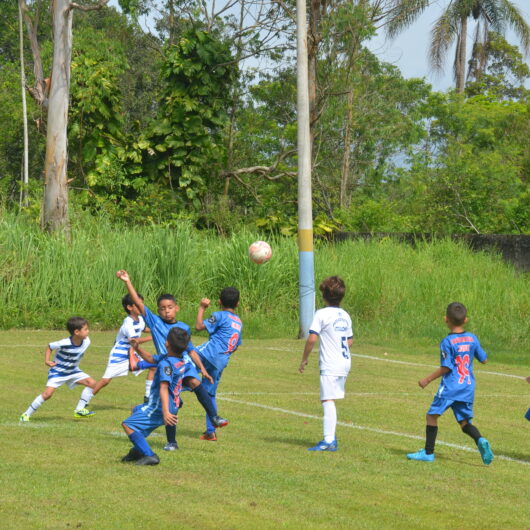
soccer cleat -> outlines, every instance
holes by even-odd
[[[173,451],[179,449],[177,442],[168,442],[164,447],[163,449],[166,451]]]
[[[144,404],[147,404],[149,401],[149,396],[144,396],[143,401]]]
[[[159,464],[160,460],[158,456],[155,454],[151,455],[153,456],[149,456],[145,455],[141,457],[141,458],[137,460],[135,465],[155,465]]]
[[[336,439],[329,443],[325,442],[325,440],[322,440],[319,442],[314,446],[310,448],[307,449],[310,451],[327,451],[334,452],[338,450],[338,444]]]
[[[477,445],[482,458],[483,463],[487,465],[491,464],[494,458],[494,456],[489,443],[487,439],[481,437],[478,441]]]
[[[429,462],[433,462],[435,458],[434,453],[430,454],[425,453],[425,449],[422,449],[414,453],[411,453],[407,454],[407,459],[412,460]]]
[[[213,441],[217,441],[217,437],[215,432],[211,432],[205,431],[199,438],[200,440]]]
[[[123,457],[122,456],[121,462],[131,462],[136,461],[143,457],[144,455],[139,450],[134,447],[132,447],[129,452],[128,454]]]
[[[221,428],[225,426],[229,423],[227,419],[222,418],[218,416],[211,418],[211,420],[212,425],[216,428]]]
[[[76,410],[74,413],[74,417],[77,418],[81,418],[93,416],[96,413],[93,411],[89,411],[88,409],[84,408],[82,409]]]
[[[30,416],[26,414],[22,414],[19,419],[20,422],[25,423],[30,421]]]

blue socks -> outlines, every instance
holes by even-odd
[[[172,425],[167,425],[165,426],[167,441],[169,443],[176,443],[176,426]]]
[[[210,418],[217,416],[217,411],[214,402],[205,387],[201,384],[193,390],[195,393],[197,398],[205,410],[207,414]]]
[[[134,432],[128,436],[130,440],[138,451],[147,456],[151,456],[156,455],[151,449],[144,436],[140,433],[136,431],[132,431]]]
[[[209,433],[214,433],[216,429],[215,428],[212,424],[210,420],[210,418],[207,414],[206,419],[206,431]],[[216,400],[215,396],[210,396],[210,398],[212,402],[215,409],[216,411],[217,409]]]

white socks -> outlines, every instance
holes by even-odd
[[[336,427],[337,421],[337,415],[335,403],[334,401],[326,401],[322,403],[324,411],[323,424],[324,438],[325,442],[329,444],[335,440]]]
[[[148,397],[150,396],[150,392],[152,384],[153,384],[153,380],[146,380],[145,385],[145,397],[149,398]]]
[[[88,405],[91,400],[93,396],[93,392],[92,388],[86,386],[82,393],[79,401],[76,407],[76,411],[84,409]]]
[[[26,411],[24,414],[28,416],[31,416],[45,401],[42,397],[42,395],[38,395],[35,399],[30,406]]]

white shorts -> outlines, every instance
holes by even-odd
[[[56,388],[58,388],[66,383],[71,390],[77,385],[79,381],[90,378],[89,375],[81,371],[76,373],[65,376],[59,376],[53,377],[48,379],[46,386]]]
[[[320,400],[326,400],[343,399],[345,395],[345,384],[347,376],[320,375]]]
[[[129,361],[125,359],[125,361],[117,363],[113,363],[109,362],[104,373],[102,377],[104,379],[112,379],[118,377],[126,376],[130,373],[133,373],[136,377],[145,370],[139,370],[132,372],[129,372]],[[138,359],[141,360],[141,358]]]

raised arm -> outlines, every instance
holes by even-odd
[[[116,272],[116,276],[125,283],[128,291],[134,304],[135,304],[142,315],[145,315],[145,308],[144,303],[140,297],[139,297],[137,292],[135,288],[132,284],[128,273],[124,270],[120,270]]]
[[[211,301],[207,298],[201,299],[197,314],[195,325],[195,330],[200,331],[206,329],[204,322],[204,315],[205,311],[210,305]]]

